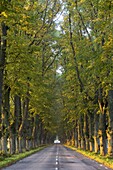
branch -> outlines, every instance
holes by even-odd
[[[58,55],[58,53],[59,55],[61,51],[59,50],[57,54],[56,54],[51,62],[47,67],[44,72],[44,75],[52,65],[53,64],[55,60]]]
[[[71,19],[71,15],[69,12],[69,25],[70,39],[70,45],[72,49],[73,57],[74,57],[75,65],[77,76],[80,86],[80,91],[82,92],[84,88],[83,82],[82,82],[79,71],[78,66],[77,59],[76,58],[76,54],[73,42],[73,37],[72,28],[72,24],[71,26],[72,22]]]
[[[92,43],[92,39],[88,30],[83,20],[82,14],[80,12],[77,7],[77,1],[75,2],[76,4],[76,9],[77,11],[83,26],[86,32],[91,43]],[[92,47],[92,50],[95,51],[94,47]]]
[[[49,3],[48,2],[50,1],[47,0],[46,3],[45,11],[44,12],[43,23],[39,30],[36,32],[33,38],[33,41],[29,44],[29,48],[31,46],[36,42],[37,42],[37,46],[38,44],[39,46],[42,41],[44,37],[48,32],[50,28],[54,21],[53,20],[55,15],[57,15],[60,9],[59,7],[55,14],[54,16],[54,12],[55,6],[58,4],[56,2],[58,1],[55,0],[52,8],[52,16],[49,21],[48,24],[48,26],[44,25],[46,24],[46,16]],[[39,32],[44,28],[46,28],[46,30],[41,37],[41,39],[39,40],[37,40],[38,36],[37,38],[37,34],[39,34]]]

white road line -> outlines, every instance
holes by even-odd
[[[57,149],[56,158],[56,165],[58,166],[59,161],[58,162],[59,156],[58,155],[58,151]],[[57,168],[56,166],[55,170],[58,170],[58,167]]]

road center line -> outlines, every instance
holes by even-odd
[[[58,167],[59,162],[59,158],[58,154],[59,154],[57,149],[56,156],[56,166],[55,170],[56,170],[60,169]]]
[[[56,162],[56,165],[58,165],[58,162]]]

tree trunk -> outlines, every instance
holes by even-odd
[[[40,144],[43,144],[43,126],[41,121],[40,124],[39,131],[40,135],[39,133],[39,138]]]
[[[94,149],[94,141],[93,136],[94,136],[93,132],[94,132],[93,128],[94,120],[94,116],[90,111],[88,116],[89,120],[89,149],[91,153]]]
[[[80,123],[81,123],[79,119],[78,121],[78,147],[80,150],[81,146],[81,128]]]
[[[85,143],[83,129],[83,123],[82,116],[80,115],[78,123],[78,148],[85,149]]]
[[[75,146],[75,128],[72,133],[71,144],[73,146]]]
[[[33,125],[33,121],[28,114],[28,119],[25,126],[26,130],[26,136],[25,134],[26,138],[26,150],[30,150],[31,145],[30,147],[30,145],[32,141],[32,133]],[[32,146],[33,148],[33,143]],[[29,112],[29,111],[28,110],[28,112]]]
[[[6,48],[7,40],[6,42],[7,30],[7,25],[6,27],[5,23],[2,22],[1,25],[2,34],[0,38],[0,125],[2,122],[2,116],[1,118],[2,112],[2,107],[3,93],[3,83],[4,71],[6,56]],[[1,133],[0,136],[1,138],[2,134],[2,127],[0,127],[1,131],[0,132]]]
[[[19,141],[18,134],[19,126],[22,120],[22,116],[21,105],[21,97],[19,95],[15,95],[14,98],[14,109],[15,121],[15,125],[14,123],[15,127],[15,133],[16,147],[16,152],[19,152]]]
[[[37,131],[36,133],[36,127],[38,122],[37,121],[37,116],[36,114],[33,120],[33,124],[32,133],[32,145],[34,149],[36,146],[36,139],[37,133],[36,135]]]
[[[23,112],[22,121],[20,125],[18,133],[19,137],[19,152],[22,152],[22,149],[26,149],[26,140],[27,128],[26,130],[27,125],[29,110],[29,83],[28,85],[28,89],[25,100],[23,103]]]
[[[24,142],[23,143],[24,138],[23,140],[25,133],[25,129],[26,131],[25,126],[25,122],[27,117],[26,113],[27,114],[25,109],[26,105],[25,107],[25,101],[23,104],[23,110],[22,121],[19,128],[18,134],[19,138],[18,137],[19,141],[19,152],[21,153],[23,148]]]
[[[98,93],[98,101],[100,110],[99,119],[99,133],[98,131],[99,135],[100,147],[100,155],[104,156],[105,155],[107,150],[106,143],[106,111],[107,103],[104,98],[104,102],[103,99],[103,89],[101,88],[99,88]]]
[[[78,132],[77,121],[76,121],[75,134],[75,147],[78,148]]]
[[[3,135],[1,139],[1,150],[3,154],[7,154],[7,136],[5,135]]]
[[[14,154],[16,151],[16,141],[15,134],[11,133],[13,134],[10,134],[10,154]]]
[[[99,116],[96,112],[94,115],[94,152],[97,153],[99,152],[99,142],[98,133],[99,123],[98,119],[99,121]]]
[[[106,128],[105,130],[106,126],[106,114],[104,113],[105,114],[101,113],[100,112],[99,119],[99,133],[98,131],[99,135],[100,147],[100,155],[105,156],[107,148],[106,150]]]
[[[83,149],[88,150],[89,150],[89,135],[88,122],[88,117],[86,113],[84,113],[84,129],[85,143],[85,148]]]
[[[18,137],[19,145],[19,153],[22,153],[23,151],[23,139],[22,134],[19,134],[19,139]]]
[[[35,147],[35,138],[36,126],[33,127],[32,136],[32,145],[34,149]]]
[[[40,142],[39,141],[39,120],[37,124],[36,122],[36,140],[35,138],[36,142],[36,146],[38,146]],[[38,115],[37,114],[37,116],[38,116]],[[37,120],[38,120],[38,119],[37,118]]]
[[[2,152],[6,154],[7,152],[7,142],[9,127],[9,122],[10,108],[10,87],[6,85],[4,85],[4,93],[3,106],[2,121]]]
[[[15,95],[14,98],[14,118],[13,123],[14,124],[10,125],[10,154],[14,154],[16,151],[18,154],[19,148],[18,133],[19,123],[20,123],[21,111],[21,100],[19,96],[17,95]]]
[[[108,127],[107,131],[108,143],[108,154],[109,156],[113,156],[113,90],[110,90],[108,94]]]

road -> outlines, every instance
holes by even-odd
[[[23,159],[12,165],[6,168],[1,169],[3,170],[112,170],[92,160],[87,158],[80,154],[74,151],[59,144],[54,144],[56,145],[51,146],[28,157]]]

